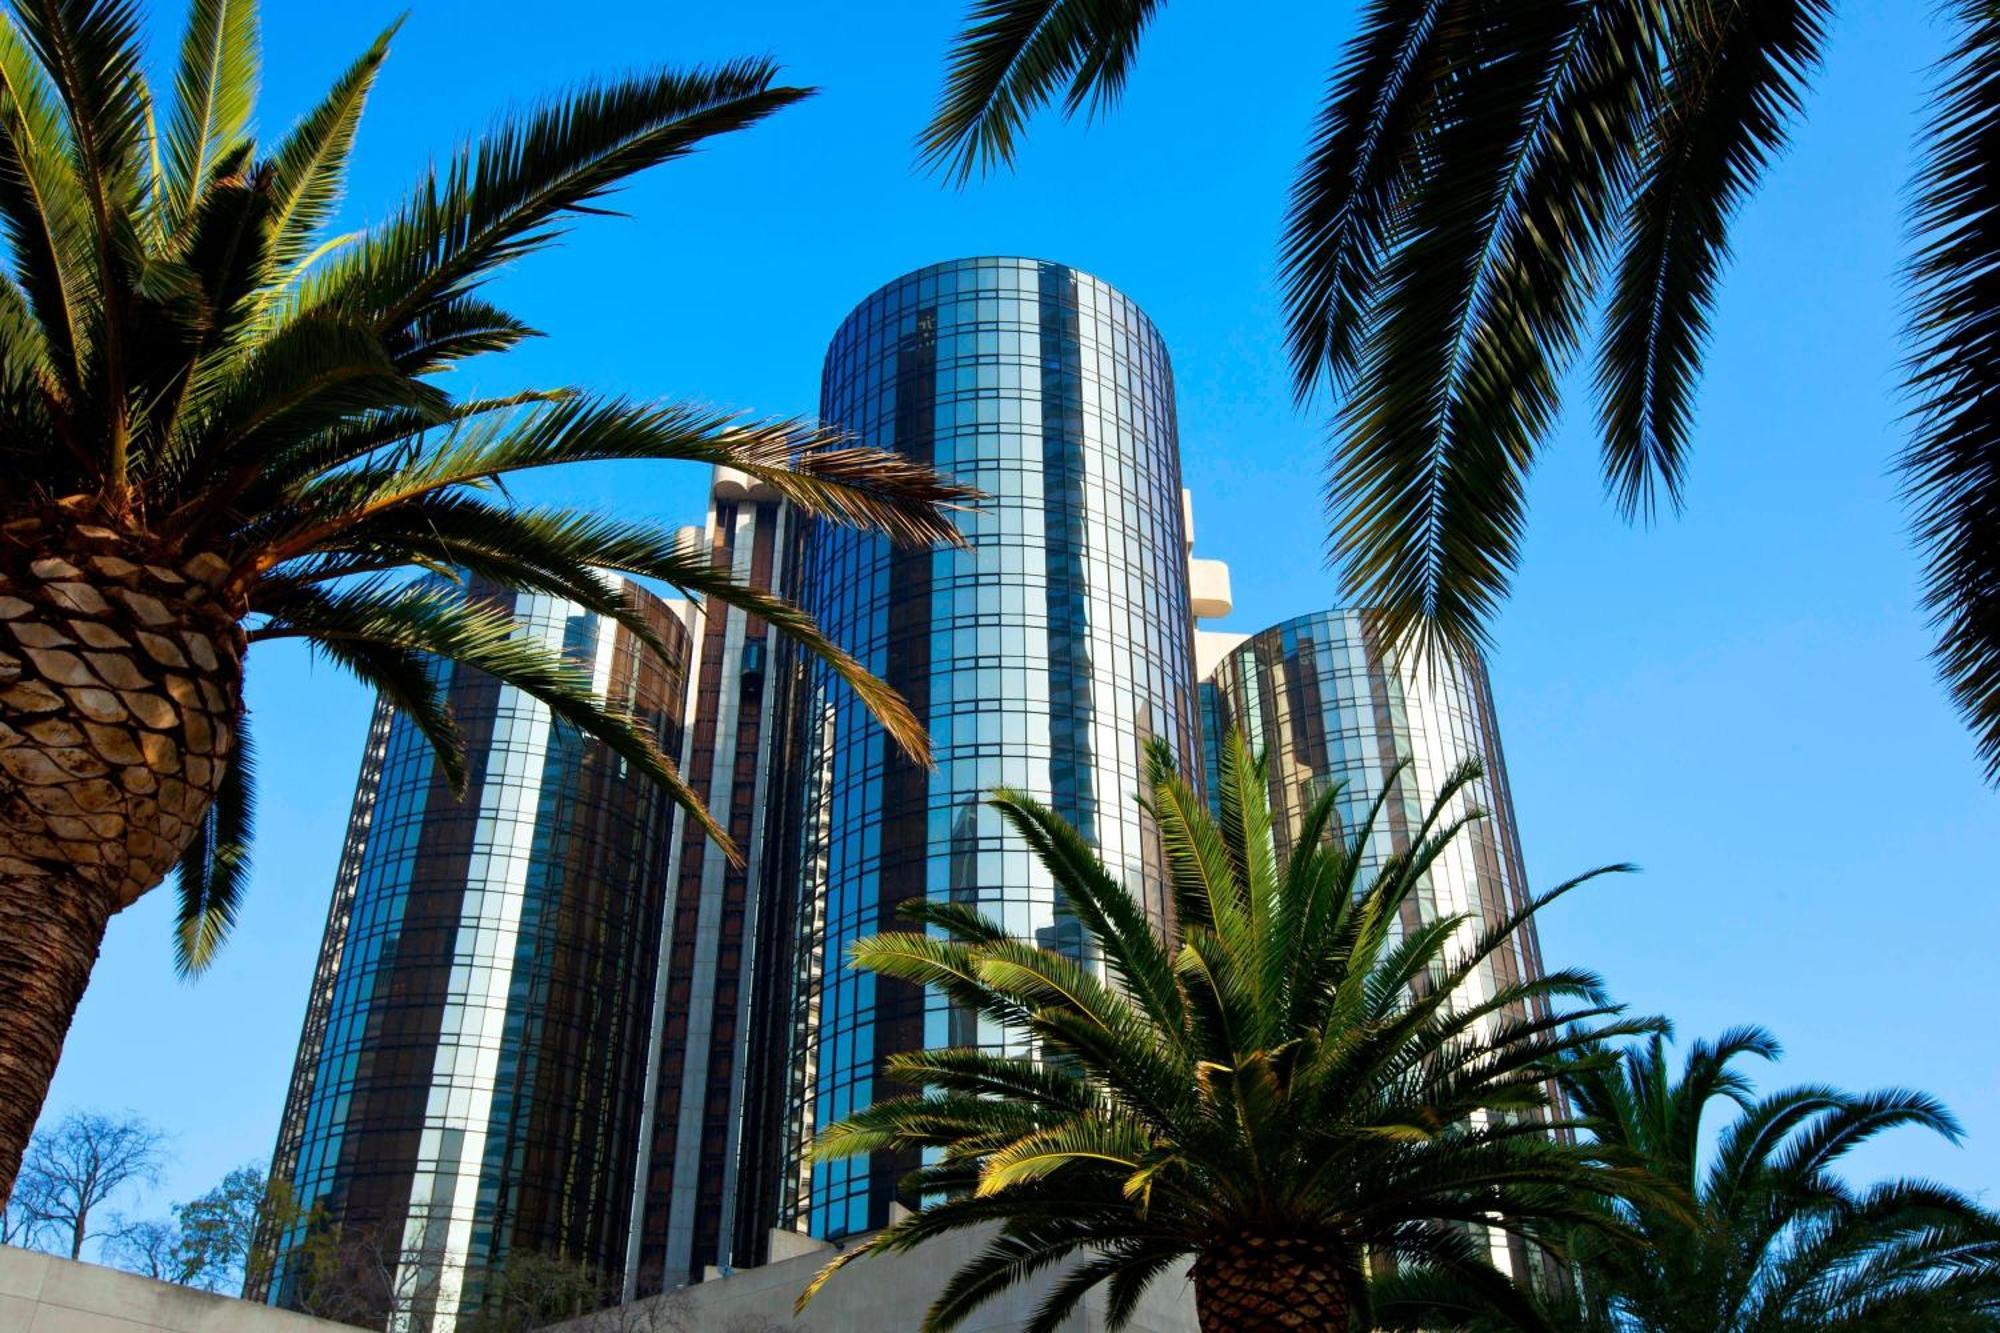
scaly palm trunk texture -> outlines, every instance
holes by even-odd
[[[144,532],[121,531],[59,506],[0,522],[0,1201],[8,1197],[109,919],[161,880],[184,852],[213,801],[231,755],[240,710],[244,637],[223,586],[228,568],[212,554],[174,559]]]
[[[1272,1330],[1296,1330],[1302,1333],[1348,1333],[1349,1305],[1342,1279],[1344,1267],[1339,1249],[1318,1239],[1245,1233],[1204,1251],[1193,1267],[1197,1312],[1202,1333],[1265,1333]]]

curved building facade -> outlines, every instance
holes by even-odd
[[[803,1162],[800,1150],[817,1128],[884,1095],[883,1060],[899,1050],[1000,1040],[936,998],[845,966],[852,942],[895,923],[895,905],[918,894],[973,903],[1019,935],[1061,948],[1080,939],[1058,913],[1052,882],[984,800],[997,785],[1017,786],[1045,799],[1080,828],[1153,916],[1165,922],[1167,891],[1156,835],[1138,808],[1147,739],[1164,736],[1186,763],[1198,753],[1185,536],[1172,375],[1164,342],[1137,305],[1101,281],[1062,264],[982,257],[923,268],[880,288],[847,318],[831,343],[822,378],[822,418],[975,486],[990,498],[962,518],[966,550],[897,550],[879,535],[819,524],[805,533],[794,588],[830,635],[899,689],[930,729],[936,767],[929,773],[901,758],[851,695],[815,663],[798,666],[801,693],[791,713],[789,851],[776,862],[797,900],[783,907],[799,925],[788,986],[790,1049],[783,1143],[773,1170],[777,1224],[832,1239],[885,1225],[903,1162]]]
[[[1329,611],[1297,617],[1250,637],[1225,656],[1203,690],[1204,734],[1212,749],[1206,760],[1212,774],[1221,737],[1239,726],[1266,761],[1275,840],[1282,855],[1307,806],[1332,784],[1341,784],[1334,832],[1343,838],[1359,827],[1399,764],[1406,765],[1381,813],[1366,853],[1370,868],[1406,849],[1445,779],[1463,759],[1480,760],[1485,774],[1458,797],[1458,809],[1486,811],[1440,856],[1406,908],[1413,920],[1461,914],[1486,924],[1499,924],[1526,903],[1528,890],[1489,687],[1483,668],[1440,661],[1432,668],[1400,664],[1371,629],[1363,612]],[[1482,992],[1541,971],[1532,925],[1489,961]]]
[[[614,1273],[623,1262],[645,1092],[647,1037],[666,891],[671,807],[653,784],[635,779],[621,759],[552,719],[543,704],[485,675],[440,664],[450,704],[467,740],[471,779],[463,799],[453,797],[419,732],[384,702],[376,708],[271,1174],[358,1254],[341,1258],[342,1281],[374,1286],[342,1293],[344,1315],[404,1329],[445,1329],[477,1300],[481,1272],[524,1250],[569,1257]],[[665,663],[621,626],[561,600],[474,585],[469,594],[508,609],[524,629],[590,669],[600,690],[651,722],[669,755],[681,752],[690,636],[679,606],[627,585],[675,657]],[[266,1240],[276,1254],[267,1297],[280,1305],[312,1304],[301,1225]]]

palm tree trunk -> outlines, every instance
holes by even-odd
[[[11,1194],[21,1159],[40,1112],[71,1021],[86,986],[112,911],[110,894],[89,883],[10,875],[0,878],[0,1204]]]
[[[1349,1270],[1341,1246],[1316,1238],[1245,1233],[1205,1250],[1192,1269],[1198,1317],[1202,1333],[1266,1333],[1273,1330],[1297,1330],[1301,1333],[1348,1333],[1351,1308],[1343,1275]]]
[[[0,523],[0,1200],[8,1195],[109,918],[160,882],[187,847],[214,800],[231,755],[241,706],[242,612],[222,594],[228,567],[212,555],[174,561],[143,532],[115,532],[60,506]]]

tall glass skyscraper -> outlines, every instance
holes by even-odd
[[[799,1150],[817,1128],[887,1093],[882,1063],[893,1051],[1001,1039],[935,998],[845,967],[851,942],[895,923],[895,905],[919,894],[973,903],[1018,934],[1060,948],[1077,944],[1045,874],[984,801],[999,784],[1035,792],[1077,825],[1156,919],[1166,922],[1166,886],[1156,839],[1138,808],[1147,739],[1162,736],[1186,759],[1198,749],[1185,538],[1171,368],[1162,338],[1134,303],[1096,278],[1056,263],[985,257],[930,266],[893,281],[862,302],[835,334],[822,377],[822,418],[975,486],[991,498],[964,517],[965,551],[896,550],[881,536],[820,524],[805,535],[795,592],[831,635],[901,691],[930,729],[937,767],[929,773],[901,758],[848,692],[817,667],[807,668],[794,717],[791,778],[801,795],[789,827],[792,911],[800,930],[790,997],[793,1035],[777,1222],[830,1239],[884,1225],[904,1162],[803,1164]]]
[[[635,779],[622,759],[552,720],[545,706],[485,675],[441,665],[450,704],[467,740],[471,778],[463,800],[451,794],[416,728],[382,702],[376,708],[271,1173],[350,1244],[366,1245],[381,1263],[380,1289],[364,1299],[393,1308],[400,1328],[446,1328],[477,1296],[480,1273],[525,1250],[563,1256],[614,1272],[623,1261],[644,1097],[648,1027],[667,875],[669,805],[654,784]],[[467,594],[510,610],[524,629],[592,670],[598,689],[652,723],[669,755],[681,753],[689,634],[679,605],[629,587],[675,659],[664,663],[622,627],[563,601],[474,585]],[[301,1228],[268,1239],[278,1259],[267,1296],[282,1305],[299,1302]]]

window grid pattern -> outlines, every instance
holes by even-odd
[[[739,1060],[755,1054],[737,1028],[752,967],[750,886],[760,864],[733,865],[690,819],[683,819],[681,851],[667,925],[667,966],[658,1025],[653,1133],[645,1167],[633,1291],[642,1296],[698,1280],[705,1268],[726,1262],[724,1220],[735,1176],[736,1136],[731,1118]],[[704,620],[686,779],[748,857],[755,858],[765,741],[765,652],[773,638],[767,621],[712,603]],[[717,499],[707,528],[713,566],[759,589],[774,590],[781,532],[791,524],[788,508],[773,500],[742,502]]]
[[[893,904],[915,894],[973,903],[1017,935],[1058,947],[1080,947],[1080,932],[1057,911],[1053,883],[984,800],[996,786],[1018,787],[1049,801],[1089,837],[1104,860],[1164,925],[1167,894],[1156,834],[1137,808],[1148,738],[1164,737],[1185,763],[1198,755],[1181,486],[1170,364],[1158,332],[1131,301],[1096,279],[1056,264],[981,258],[922,269],[877,291],[850,316],[833,340],[823,375],[822,417],[864,440],[929,463],[991,497],[960,520],[968,550],[897,553],[879,536],[820,525],[804,539],[799,594],[832,637],[904,693],[929,727],[936,766],[927,776],[895,755],[860,705],[821,668],[807,667],[798,774],[808,793],[798,825],[802,933],[794,1012],[812,1018],[795,1029],[784,1223],[832,1239],[885,1224],[898,1163],[856,1161],[804,1165],[797,1152],[815,1130],[885,1094],[881,1063],[897,1049],[1004,1042],[986,1022],[843,966],[852,942],[893,924]]]
[[[624,762],[551,718],[543,704],[480,673],[433,665],[468,743],[469,781],[463,801],[450,794],[421,735],[396,711],[378,703],[274,1164],[305,1208],[322,1205],[328,1222],[402,1257],[391,1278],[408,1327],[444,1329],[476,1294],[477,1273],[515,1247],[576,1256],[610,1269],[621,1260],[643,1080],[645,1036],[664,890],[667,802],[652,784],[636,780]],[[664,664],[623,628],[561,600],[474,585],[470,594],[511,611],[520,626],[591,672],[598,688],[652,724],[668,754],[679,751],[689,647],[686,625],[663,601],[627,584],[675,659]],[[279,1257],[270,1299],[289,1300],[286,1258],[303,1235],[270,1237]]]
[[[1465,759],[1479,760],[1486,774],[1455,798],[1452,814],[1486,811],[1434,864],[1406,913],[1410,921],[1460,914],[1469,918],[1465,938],[1502,921],[1528,899],[1517,834],[1483,668],[1438,662],[1434,669],[1396,663],[1358,611],[1330,611],[1293,619],[1253,637],[1221,662],[1203,699],[1205,731],[1218,738],[1239,725],[1266,760],[1276,839],[1282,853],[1307,807],[1332,783],[1342,785],[1335,807],[1335,832],[1347,838],[1365,822],[1370,805],[1400,763],[1405,765],[1367,845],[1363,859],[1369,872],[1405,849],[1447,776]],[[1479,998],[1540,969],[1531,928],[1481,970]]]

